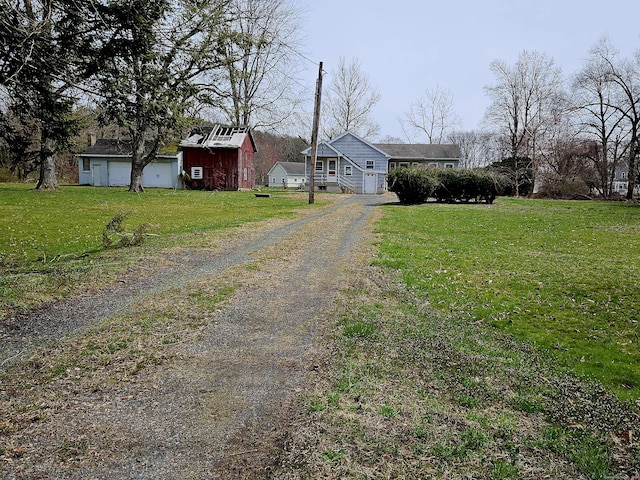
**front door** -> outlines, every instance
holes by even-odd
[[[327,178],[327,182],[337,182],[337,160],[335,159],[329,159],[328,162]]]
[[[376,194],[377,174],[375,173],[371,173],[367,172],[364,177],[363,194]]]

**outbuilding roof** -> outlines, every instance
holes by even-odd
[[[284,169],[287,174],[294,175],[305,175],[305,163],[299,162],[278,162],[273,166],[280,165]]]
[[[188,138],[180,142],[180,147],[202,148],[213,149],[217,148],[222,149],[237,149],[241,147],[245,140],[246,136],[249,136],[254,151],[258,152],[249,126],[226,126],[217,124],[212,126],[200,126],[193,129],[190,133]]]
[[[95,157],[99,156],[108,157],[114,156],[121,157],[130,157],[132,154],[132,141],[128,139],[97,139],[94,144],[87,147],[87,148],[78,154],[81,156],[90,156]],[[175,143],[171,146],[167,146],[160,149],[158,156],[176,156]],[[149,141],[146,141],[144,155],[148,154],[151,150],[153,143]]]

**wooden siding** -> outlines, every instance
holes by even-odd
[[[188,187],[192,189],[217,190],[253,189],[255,180],[254,161],[254,149],[248,134],[239,149],[224,149],[184,148],[184,169],[190,177],[192,167],[203,167],[203,179],[190,179],[187,183]]]

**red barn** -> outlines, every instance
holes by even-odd
[[[215,125],[211,127],[199,127],[193,130],[188,138],[180,142],[180,146],[183,152],[183,167],[186,174],[185,183],[188,188],[194,189],[217,190],[241,190],[254,188],[254,156],[257,151],[254,140],[249,127],[243,126],[229,126]]]

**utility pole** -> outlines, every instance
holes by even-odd
[[[315,174],[315,167],[317,159],[318,135],[321,103],[322,83],[322,72],[323,62],[319,62],[319,71],[316,86],[315,102],[313,122],[311,141],[311,159],[309,189],[309,197],[308,204],[314,204]]]

